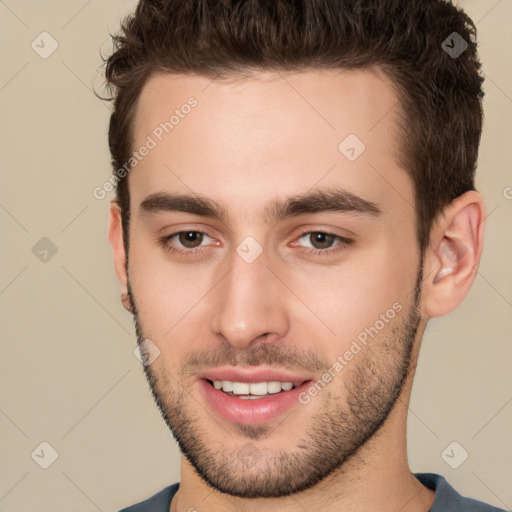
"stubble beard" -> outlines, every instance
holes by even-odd
[[[378,432],[395,406],[411,368],[411,356],[420,320],[419,309],[422,274],[420,265],[412,300],[398,317],[363,348],[332,382],[307,405],[297,405],[318,413],[307,419],[307,427],[301,432],[286,432],[289,439],[297,438],[294,448],[284,450],[277,447],[270,452],[257,442],[268,443],[274,431],[293,428],[294,423],[286,421],[286,415],[278,426],[232,424],[226,428],[198,403],[199,398],[191,395],[190,390],[168,371],[162,368],[155,370],[151,364],[143,367],[155,400],[182,453],[200,476],[209,486],[223,493],[242,498],[278,498],[311,488],[334,472],[343,472],[343,465]],[[273,345],[256,354],[251,354],[252,360],[261,356],[262,363],[274,362],[279,351],[279,345]],[[134,318],[138,344],[146,338],[139,317],[129,281],[128,292],[134,308]],[[210,433],[223,427],[228,440],[224,445],[217,440],[221,438]]]

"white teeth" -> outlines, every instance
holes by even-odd
[[[233,382],[232,385],[232,390],[233,394],[240,395],[250,394],[249,393],[249,385],[250,384],[246,383]]]
[[[230,392],[228,391],[233,391],[233,382],[229,381],[221,381],[221,386],[223,390],[223,391]]]
[[[253,395],[266,395],[267,393],[267,383],[265,382],[261,382],[259,383],[251,383],[249,387],[250,394]]]
[[[277,393],[290,390],[296,386],[291,382],[285,382],[275,381],[251,383],[245,383],[239,382],[214,380],[213,383],[215,389],[221,389],[225,392],[230,392],[234,395],[253,395],[260,396]]]
[[[267,383],[268,391],[268,393],[277,393],[281,391],[282,387],[281,388],[281,383],[276,381],[272,381]]]

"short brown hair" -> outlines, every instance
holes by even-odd
[[[106,76],[114,104],[109,130],[109,143],[114,173],[127,163],[133,150],[132,134],[134,114],[141,89],[154,73],[196,73],[211,77],[237,76],[261,70],[348,69],[381,68],[391,79],[400,100],[401,165],[407,170],[414,184],[418,243],[422,252],[427,246],[433,221],[443,208],[464,192],[474,189],[474,177],[483,120],[482,103],[482,81],[476,45],[476,26],[462,10],[443,0],[140,0],[134,13],[124,19],[119,33],[113,36],[114,52],[106,62]],[[130,209],[128,179],[119,179],[116,186],[116,199],[121,206],[125,246],[127,250]],[[450,55],[442,43],[447,39],[450,47],[454,47],[453,33],[466,48],[459,56]]]

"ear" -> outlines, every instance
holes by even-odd
[[[475,191],[469,191],[455,199],[439,216],[431,230],[429,247],[426,249],[423,272],[424,278],[422,298],[422,314],[428,318],[446,315],[460,305],[471,288],[477,273],[483,247],[485,212],[485,207],[482,195]]]
[[[121,287],[121,300],[124,308],[133,313],[133,308],[128,293],[128,281],[126,265],[126,255],[124,246],[121,208],[117,202],[113,200],[110,205],[110,213],[108,231],[108,236],[113,253],[115,271]]]

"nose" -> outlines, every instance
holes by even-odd
[[[287,306],[287,296],[283,285],[276,276],[277,272],[269,270],[264,251],[252,264],[247,262],[237,254],[234,254],[231,271],[225,276],[216,288],[216,297],[213,316],[210,325],[213,333],[220,335],[236,349],[245,349],[267,335],[277,339],[284,337],[290,328],[289,313]]]

